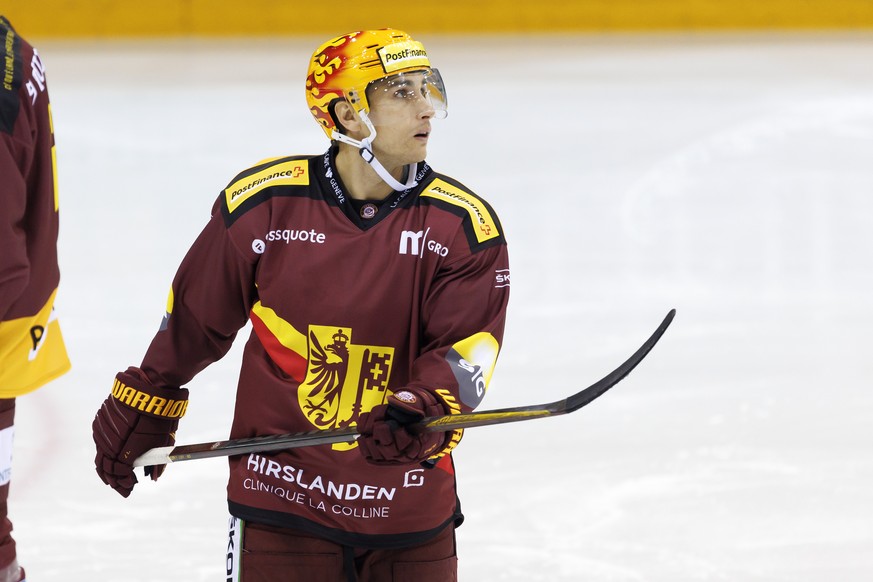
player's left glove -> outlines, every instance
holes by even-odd
[[[404,388],[388,397],[387,404],[374,407],[370,412],[361,414],[358,423],[358,430],[361,435],[357,440],[359,449],[367,461],[374,464],[391,465],[419,463],[442,451],[447,446],[451,435],[445,432],[418,432],[411,426],[426,417],[441,416],[449,413],[431,392],[418,388]]]
[[[188,390],[183,388],[161,388],[152,386],[143,372],[136,368],[131,368],[117,375],[112,391],[98,411],[92,424],[93,436],[96,447],[95,468],[101,479],[124,497],[128,497],[137,481],[132,465],[134,460],[151,448],[174,445],[177,426],[187,407]],[[162,474],[165,465],[145,467],[145,475],[155,480]]]

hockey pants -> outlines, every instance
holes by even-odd
[[[450,525],[434,538],[418,546],[403,548],[369,550],[347,547],[300,532],[232,519],[230,528],[238,527],[242,536],[242,551],[233,559],[228,555],[228,580],[244,582],[455,582],[457,578],[457,564],[454,527]],[[231,575],[230,568],[241,570],[241,576]]]

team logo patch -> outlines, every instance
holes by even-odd
[[[325,429],[348,426],[357,420],[358,415],[384,403],[394,360],[393,347],[357,344],[352,341],[353,330],[348,327],[310,325],[306,333],[299,331],[268,307],[256,302],[251,312],[251,319],[255,332],[272,360],[287,374],[301,384],[295,392],[302,413],[315,429]],[[339,443],[332,446],[336,450],[347,450],[356,447],[356,443]]]
[[[370,203],[368,203],[361,207],[360,216],[365,219],[369,220],[375,217],[378,211],[378,207]]]
[[[397,392],[394,395],[395,398],[400,401],[409,404],[414,404],[417,400],[416,396],[412,392],[405,390]]]
[[[361,412],[368,411],[385,400],[393,359],[393,348],[367,345],[358,345],[352,342],[352,328],[310,325],[308,336],[308,359],[305,378],[297,390],[297,397],[301,410],[315,429],[325,429],[350,425]],[[333,446],[337,451],[353,448],[356,444],[340,443]]]

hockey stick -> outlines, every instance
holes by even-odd
[[[621,365],[603,378],[583,390],[564,399],[545,404],[425,418],[412,428],[414,432],[436,432],[513,422],[572,413],[590,403],[626,377],[647,355],[665,332],[675,316],[675,309],[671,309],[655,331],[642,346]],[[355,441],[359,434],[354,426],[290,434],[263,436],[189,445],[160,447],[149,450],[134,461],[133,467],[157,465],[188,460],[282,450],[301,447]]]

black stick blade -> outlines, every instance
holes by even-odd
[[[572,412],[586,405],[603,394],[622,380],[644,359],[661,338],[675,317],[676,309],[671,309],[659,326],[642,346],[621,365],[599,381],[578,393],[566,398],[566,413]]]

